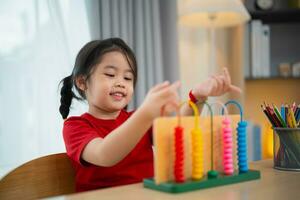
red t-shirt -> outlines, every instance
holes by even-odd
[[[127,120],[132,114],[122,110],[117,118],[113,120],[98,119],[87,113],[77,117],[70,117],[64,122],[63,133],[67,154],[71,158],[76,174],[76,191],[83,191],[107,187],[127,184],[141,182],[144,178],[153,177],[153,162],[152,139],[151,129],[147,131],[147,132],[135,147],[122,161],[111,167],[101,167],[88,163],[81,159],[81,155],[86,145],[93,139],[98,137],[105,138],[108,134]]]

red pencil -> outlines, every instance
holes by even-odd
[[[269,120],[273,127],[277,126],[276,125],[273,121],[271,116],[269,114],[266,109],[262,104],[261,107],[263,111]]]
[[[268,105],[267,104],[266,108],[269,113],[269,114],[272,118],[274,123],[276,126],[277,127],[281,127],[281,125],[280,121],[277,117],[273,109]]]

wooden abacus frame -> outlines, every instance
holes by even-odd
[[[232,175],[225,175],[221,174],[216,178],[209,178],[206,176],[202,179],[198,181],[192,180],[187,180],[183,183],[178,183],[172,182],[162,183],[157,185],[154,180],[155,179],[144,179],[143,184],[144,182],[144,187],[149,188],[155,190],[171,193],[179,193],[208,188],[220,186],[237,183],[253,180],[260,179],[260,172],[256,170],[248,170],[247,172],[243,173],[235,173]]]
[[[248,170],[247,158],[245,149],[243,149],[247,146],[238,147],[243,150],[241,152],[237,152],[239,163],[239,170],[230,175],[225,175],[225,173],[221,173],[211,177],[210,172],[216,172],[212,169],[205,175],[199,180],[194,180],[193,178],[189,178],[182,182],[176,182],[171,180],[165,181],[155,181],[155,178],[144,179],[144,187],[156,190],[172,193],[178,193],[208,188],[237,183],[253,180],[260,179],[260,172],[256,170]],[[241,121],[240,119],[239,125],[237,129],[238,132],[242,129],[243,134],[238,133],[237,137],[238,143],[243,143],[243,145],[247,145],[246,144],[245,138],[239,138],[238,139],[239,135],[245,135],[245,127],[246,122],[242,120],[242,113],[241,106],[237,102],[233,101],[228,101],[223,107],[229,104],[234,104],[238,106],[240,110],[240,115]],[[195,106],[191,105],[191,102],[189,102],[194,110]],[[194,114],[198,114],[197,110]],[[245,126],[241,128],[240,125]],[[221,111],[224,112],[224,109]],[[213,154],[212,157],[213,160]]]

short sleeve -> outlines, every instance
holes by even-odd
[[[96,130],[85,120],[81,118],[77,117],[72,117],[65,121],[64,124],[63,131],[63,135],[67,153],[70,158],[77,163],[81,165],[86,165],[81,161],[81,156],[82,152],[85,147],[91,140],[95,138],[100,137]]]
[[[153,146],[153,127],[151,126],[149,130],[147,132],[151,145]]]

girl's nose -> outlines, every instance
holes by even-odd
[[[121,82],[119,81],[115,83],[115,85],[116,87],[125,88],[124,84]]]

